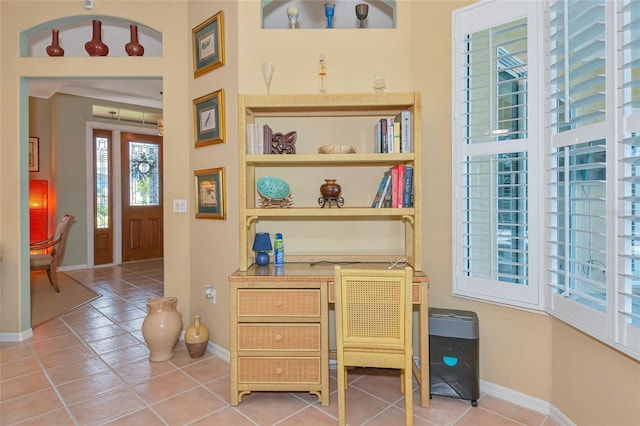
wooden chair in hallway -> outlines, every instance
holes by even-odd
[[[412,373],[413,362],[412,355],[412,268],[406,266],[403,270],[346,269],[336,266],[334,270],[338,392],[338,419],[341,426],[346,425],[346,407],[347,367],[352,366],[400,369],[401,388],[405,401],[405,423],[409,426],[413,424]]]
[[[45,251],[42,253],[30,253],[30,271],[42,270],[46,271],[50,282],[56,292],[60,292],[57,280],[57,268],[63,256],[66,241],[67,233],[69,226],[74,219],[73,215],[66,214],[58,224],[53,236],[45,240],[33,243],[29,246],[31,251]]]

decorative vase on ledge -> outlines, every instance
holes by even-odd
[[[137,25],[132,24],[130,27],[130,42],[125,45],[125,50],[129,56],[143,56],[144,52],[144,47],[139,43],[138,38],[138,29]]]
[[[93,20],[92,23],[93,32],[93,36],[91,40],[85,43],[85,49],[89,54],[91,56],[107,56],[109,52],[109,48],[106,44],[102,42],[101,34],[101,30],[102,22],[98,20]]]
[[[344,203],[344,198],[340,196],[341,192],[341,187],[336,181],[336,179],[325,179],[325,183],[320,186],[320,191],[322,195],[318,200],[318,202],[323,208],[328,202],[329,208],[334,202],[339,209]]]
[[[46,51],[49,56],[53,57],[57,56],[59,57],[64,56],[64,50],[59,44],[59,29],[52,29],[52,44],[46,47]]]

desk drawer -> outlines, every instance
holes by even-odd
[[[284,357],[280,358],[258,357],[238,357],[238,383],[320,383],[320,357]]]
[[[238,350],[261,350],[320,351],[320,343],[321,329],[320,324],[238,324]]]
[[[277,317],[286,316],[319,317],[321,312],[320,307],[320,289],[238,289],[237,300],[238,317],[247,316],[273,316]]]

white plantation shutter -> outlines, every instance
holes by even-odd
[[[548,240],[548,285],[551,290],[548,294],[549,309],[562,318],[580,323],[595,333],[606,334],[607,292],[607,179],[606,74],[606,19],[605,0],[581,1],[551,1],[550,16],[550,86],[551,149],[548,160],[548,206],[549,216],[547,220]]]
[[[529,177],[531,161],[538,159],[536,144],[538,129],[532,125],[531,93],[537,93],[535,79],[532,79],[530,50],[537,46],[532,35],[536,25],[530,26],[529,19],[537,9],[533,2],[510,3],[506,9],[499,1],[466,8],[454,13],[454,98],[456,107],[453,145],[455,198],[454,249],[455,274],[454,293],[533,308],[537,308],[539,303],[539,288],[535,286],[538,268],[533,267],[529,241],[533,219],[530,213],[539,204],[530,197],[537,192]],[[482,24],[490,15],[493,25],[488,28]]]
[[[453,13],[453,182],[454,294],[516,306],[543,310],[628,355],[640,360],[640,0],[556,0],[519,2],[495,0],[475,3]],[[544,301],[537,301],[535,293],[545,295]]]
[[[619,33],[620,83],[622,122],[621,137],[619,141],[620,165],[620,209],[623,213],[619,218],[619,263],[620,267],[618,275],[618,325],[621,343],[640,354],[640,5],[638,1],[625,0],[621,6],[622,27]]]

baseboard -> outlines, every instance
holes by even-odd
[[[20,342],[28,339],[32,337],[33,333],[31,327],[29,329],[19,333],[10,333],[0,332],[0,342]]]
[[[221,347],[210,341],[209,342],[207,347],[207,351],[211,352],[218,357],[224,360],[228,363],[230,362],[230,352],[227,350]]]
[[[549,416],[551,404],[548,402],[531,396],[505,387],[481,380],[480,381],[480,391],[493,396],[535,411]]]
[[[558,426],[576,426],[576,423],[574,422],[567,416],[561,411],[554,406],[551,404],[549,416]]]
[[[84,264],[82,265],[76,265],[62,266],[58,267],[58,271],[62,272],[69,271],[84,269],[88,269],[88,265]]]
[[[207,351],[212,353],[218,357],[222,359],[228,363],[230,362],[230,352],[218,345],[211,341],[209,341],[207,347]],[[180,335],[179,339],[184,341],[185,331],[183,330]]]
[[[557,408],[548,402],[517,391],[498,385],[486,381],[480,380],[480,391],[489,395],[532,410],[548,416],[560,426],[577,426],[574,422]]]

